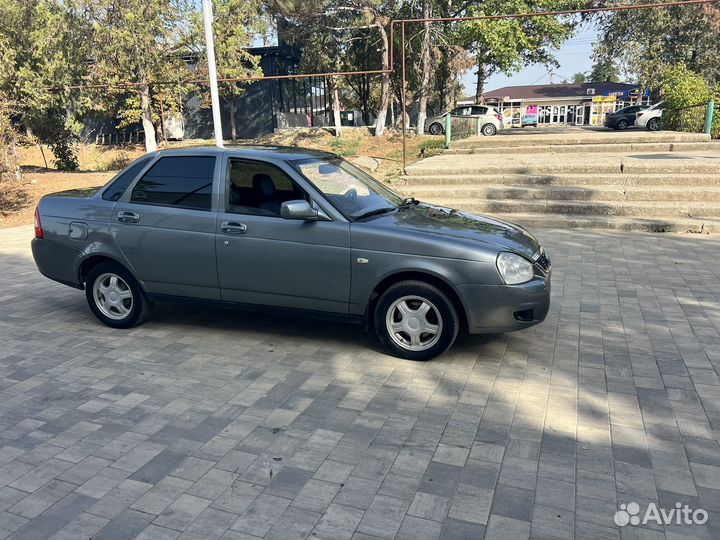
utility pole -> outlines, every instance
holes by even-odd
[[[216,146],[220,148],[224,147],[222,133],[221,114],[219,100],[216,65],[214,47],[214,41],[212,25],[212,0],[203,0],[202,4],[205,36],[206,40],[206,50],[208,65],[209,76],[214,129],[215,141]]]

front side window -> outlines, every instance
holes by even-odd
[[[260,162],[237,159],[230,159],[228,170],[227,212],[233,213],[262,215],[275,217],[279,217],[282,203],[287,201],[304,199],[308,200],[307,195],[290,178],[286,173],[271,164]]]
[[[109,182],[109,187],[103,191],[102,198],[105,200],[116,202],[119,200],[127,188],[137,176],[142,169],[149,163],[153,156],[146,156],[137,160],[124,170],[119,173],[114,179]]]
[[[354,220],[361,219],[367,216],[397,210],[402,204],[404,199],[375,180],[361,170],[340,158],[329,156],[296,161],[291,163],[302,175],[318,189],[333,206],[347,218]]]
[[[133,188],[131,200],[134,203],[202,210],[211,210],[212,187],[216,157],[210,156],[173,156],[160,158]]]

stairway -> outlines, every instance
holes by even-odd
[[[486,213],[531,227],[582,227],[626,230],[688,232],[720,232],[720,143],[711,141],[705,134],[635,131],[617,132],[568,128],[564,133],[544,133],[529,130],[504,132],[495,137],[476,137],[457,142],[441,155],[425,159],[408,167],[399,191],[425,201],[475,213]]]

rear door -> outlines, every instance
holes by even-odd
[[[217,213],[213,206],[213,185],[220,162],[219,154],[162,155],[124,194],[115,206],[111,223],[111,231],[118,246],[125,256],[135,276],[142,281],[150,293],[214,300],[220,300],[215,257],[215,226]]]
[[[350,288],[350,262],[349,223],[345,221],[309,221],[285,219],[280,216],[280,205],[285,201],[303,199],[316,204],[304,188],[285,171],[276,165],[260,161],[230,158],[226,162],[222,191],[225,195],[217,222],[216,241],[219,280],[223,301],[341,313],[347,313]]]

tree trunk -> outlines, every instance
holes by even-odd
[[[331,97],[333,112],[333,122],[335,129],[335,136],[338,137],[341,135],[341,121],[339,92],[337,82],[333,76],[328,79],[328,83],[330,87]]]
[[[430,77],[430,49],[431,45],[430,22],[425,21],[424,24],[424,33],[421,48],[421,77],[419,91],[419,105],[416,129],[417,135],[423,135],[427,116],[427,106]],[[431,17],[431,0],[424,0],[423,5],[423,19],[427,19]]]
[[[140,89],[141,100],[142,120],[143,129],[145,136],[145,144],[146,152],[152,152],[156,151],[157,147],[155,129],[152,120],[152,113],[150,92],[148,84],[144,84]]]
[[[476,93],[475,94],[475,103],[478,104],[482,103],[486,80],[487,80],[487,70],[486,66],[482,60],[478,60],[477,69]]]
[[[386,118],[390,94],[390,73],[382,73],[381,86],[381,91],[380,104],[376,116],[375,136],[381,136],[384,134]],[[387,34],[380,18],[376,16],[375,25],[379,31],[381,39],[381,47],[382,69],[389,70],[389,57],[388,53],[389,45]]]
[[[236,110],[236,105],[235,98],[233,97],[228,100],[230,117],[231,138],[232,142],[236,142],[237,140]]]

